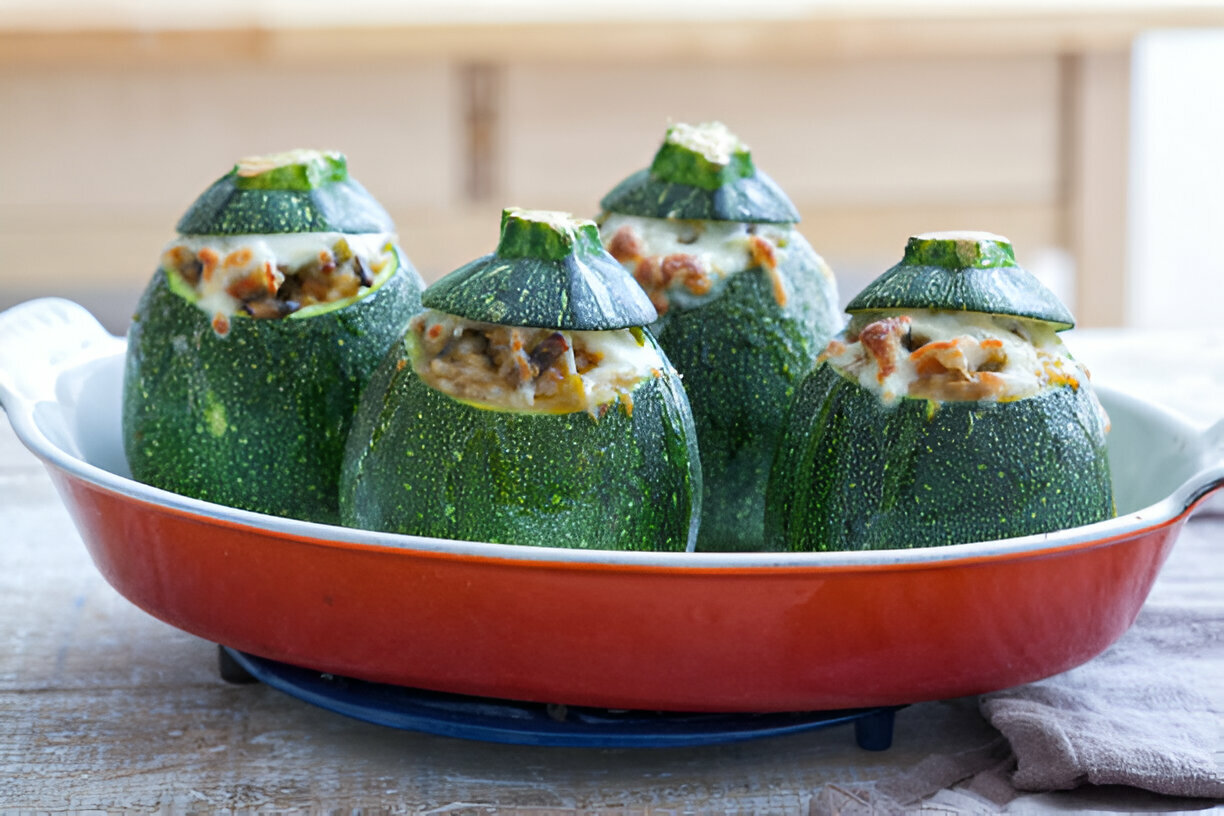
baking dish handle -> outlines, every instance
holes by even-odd
[[[74,302],[60,298],[41,298],[22,303],[0,313],[0,402],[8,412],[19,402],[33,404],[41,400],[55,399],[56,377],[68,367],[113,354],[122,350],[125,341],[110,334],[87,309]]]
[[[1224,418],[1203,431],[1200,463],[1201,469],[1197,476],[1188,483],[1188,491],[1186,495],[1185,507],[1188,511],[1197,505],[1200,510],[1205,509],[1201,503],[1210,498],[1224,487]],[[1219,497],[1215,497],[1207,506],[1210,513],[1224,513],[1224,504]]]

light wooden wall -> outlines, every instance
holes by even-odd
[[[702,65],[667,69],[584,66],[558,73],[552,66],[515,66],[506,71],[502,120],[505,199],[594,213],[599,196],[629,172],[647,165],[668,121],[724,120],[752,147],[756,164],[781,184],[801,210],[805,235],[841,270],[846,299],[871,276],[897,260],[908,234],[936,229],[986,229],[1010,235],[1022,251],[1062,244],[1061,76],[1059,59],[1048,56],[929,58],[818,61],[810,64]]]
[[[892,54],[860,47],[806,56],[797,40],[776,53],[758,43],[725,60],[699,49],[684,58],[619,59],[608,50],[585,56],[558,47],[538,58],[514,44],[521,30],[480,29],[489,43],[501,32],[510,44],[490,60],[473,59],[462,47],[394,49],[384,31],[373,56],[330,44],[325,59],[304,59],[305,33],[296,48],[262,49],[231,33],[152,38],[147,49],[132,34],[109,40],[50,39],[62,58],[33,59],[43,52],[26,43],[23,57],[0,61],[0,307],[43,293],[73,297],[96,310],[111,328],[119,331],[179,215],[192,199],[242,155],[305,146],[341,149],[349,155],[351,170],[397,219],[406,251],[430,280],[493,247],[500,208],[509,205],[562,209],[593,216],[604,191],[649,161],[669,121],[725,120],[752,148],[756,162],[788,191],[803,215],[802,230],[838,271],[844,299],[897,259],[908,234],[935,229],[984,229],[1012,237],[1022,263],[1055,248],[1092,263],[1117,264],[1109,233],[1125,218],[1125,181],[1116,177],[1117,156],[1125,156],[1127,42],[1118,36],[1084,56],[1035,40],[1008,50],[983,46]],[[1094,296],[1077,307],[1093,324],[1117,323],[1122,310]],[[1102,154],[1100,143],[1121,122],[1122,140]],[[209,43],[224,59],[209,60]]]

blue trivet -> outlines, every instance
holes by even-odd
[[[790,734],[853,722],[858,747],[881,752],[891,745],[896,707],[816,712],[744,714],[629,711],[511,701],[415,689],[336,676],[262,658],[220,646],[221,676],[234,683],[253,679],[321,708],[374,724],[456,738],[520,745],[607,748],[656,748],[701,746]]]

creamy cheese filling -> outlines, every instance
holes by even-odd
[[[830,342],[822,358],[888,403],[904,396],[938,401],[1005,401],[1029,397],[1050,386],[1067,385],[1077,388],[1089,378],[1086,370],[1070,356],[1054,328],[1041,321],[980,313],[914,310],[902,313],[882,311],[854,317],[843,336]]]
[[[306,232],[268,235],[181,236],[164,248],[160,266],[176,276],[179,290],[188,293],[199,307],[214,316],[214,327],[223,335],[230,316],[241,314],[256,318],[277,318],[329,304],[337,304],[356,298],[375,287],[396,268],[393,244],[394,236],[386,233],[356,234]]]
[[[415,372],[430,386],[457,399],[486,408],[541,413],[569,413],[585,411],[597,417],[618,401],[626,411],[632,412],[632,392],[645,378],[662,376],[664,362],[653,343],[648,342],[641,328],[606,331],[562,331],[481,323],[429,309],[411,320],[409,335],[414,341],[412,360]]]
[[[728,276],[755,267],[764,267],[773,277],[775,295],[783,305],[786,298],[785,287],[777,272],[790,243],[793,229],[790,225],[711,221],[662,219],[611,213],[603,216],[600,224],[601,238],[608,252],[633,274],[661,315],[671,307],[673,300],[685,306],[693,305],[711,296]]]

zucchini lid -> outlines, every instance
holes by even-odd
[[[850,313],[898,309],[923,309],[978,312],[1035,319],[1052,324],[1058,332],[1074,327],[1074,317],[1056,295],[1016,262],[1013,249],[1007,238],[983,232],[934,232],[909,237],[902,261],[879,276],[852,300],[845,309]]]
[[[464,265],[430,286],[422,296],[422,306],[478,322],[563,330],[598,331],[648,325],[659,317],[645,293],[617,261],[603,249],[595,223],[563,213],[510,208],[503,211],[499,244],[495,252]]]
[[[645,217],[690,220],[711,220],[762,223],[797,223],[800,219],[796,208],[773,180],[755,167],[748,148],[720,122],[693,125],[680,124],[670,127],[650,167],[633,174],[621,182],[600,201],[603,211]]]
[[[219,235],[315,232],[364,233],[394,233],[393,221],[379,203],[355,180],[348,176],[346,157],[341,153],[310,150],[295,150],[289,152],[243,159],[199,196],[178,222],[177,229],[182,235]]]

